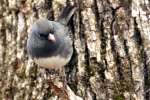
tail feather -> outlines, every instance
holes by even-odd
[[[67,25],[73,15],[77,9],[77,7],[75,6],[66,6],[63,10],[58,19],[58,23],[59,22],[62,24]]]

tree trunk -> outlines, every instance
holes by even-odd
[[[60,82],[60,76],[55,73],[49,73],[46,69],[38,67],[28,56],[26,52],[26,42],[31,23],[32,24],[39,18],[43,17],[52,20],[56,19],[65,5],[72,3],[76,3],[79,8],[76,13],[72,21],[71,26],[73,32],[74,48],[74,53],[70,63],[66,67],[66,71],[68,87],[71,88],[69,98],[72,100],[139,100],[150,100],[150,29],[149,18],[150,0],[78,0],[74,1],[66,0],[23,0],[19,1],[15,0],[0,0],[0,100],[53,100],[57,99],[57,95],[55,95],[48,81],[51,78],[56,86],[59,86]]]

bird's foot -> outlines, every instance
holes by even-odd
[[[59,87],[56,85],[51,81],[49,81],[49,83],[51,90],[54,95],[58,96],[59,100],[70,100],[66,90],[66,87],[65,89],[63,85],[63,87]]]

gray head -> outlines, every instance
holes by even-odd
[[[33,25],[31,28],[31,29],[27,43],[27,49],[28,53],[32,56],[30,57],[37,57],[35,58],[44,57],[48,57],[52,55],[55,55],[55,53],[57,50],[61,41],[60,40],[59,34],[58,36],[55,31],[53,26],[53,22],[46,19],[41,19],[39,20],[34,24]]]

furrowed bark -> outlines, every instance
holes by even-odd
[[[42,100],[46,99],[53,100],[57,100],[58,97],[53,93],[54,91],[52,87],[49,83],[49,79],[52,79],[54,84],[59,87],[62,86],[61,76],[57,75],[55,72],[38,67],[28,56],[26,50],[26,42],[30,28],[30,25],[34,23],[38,19],[42,17],[52,20],[56,20],[64,6],[71,4],[77,5],[78,9],[71,22],[70,21],[70,26],[73,32],[72,36],[73,40],[74,53],[71,61],[66,67],[66,72],[69,91],[69,97],[72,100],[105,100],[109,99],[114,100],[150,100],[150,69],[149,64],[150,52],[150,42],[149,6],[150,2],[147,0],[80,0],[26,0],[19,1],[13,0],[1,0],[0,3],[0,99],[20,100],[26,100],[31,99]],[[57,91],[55,91],[56,95]]]

